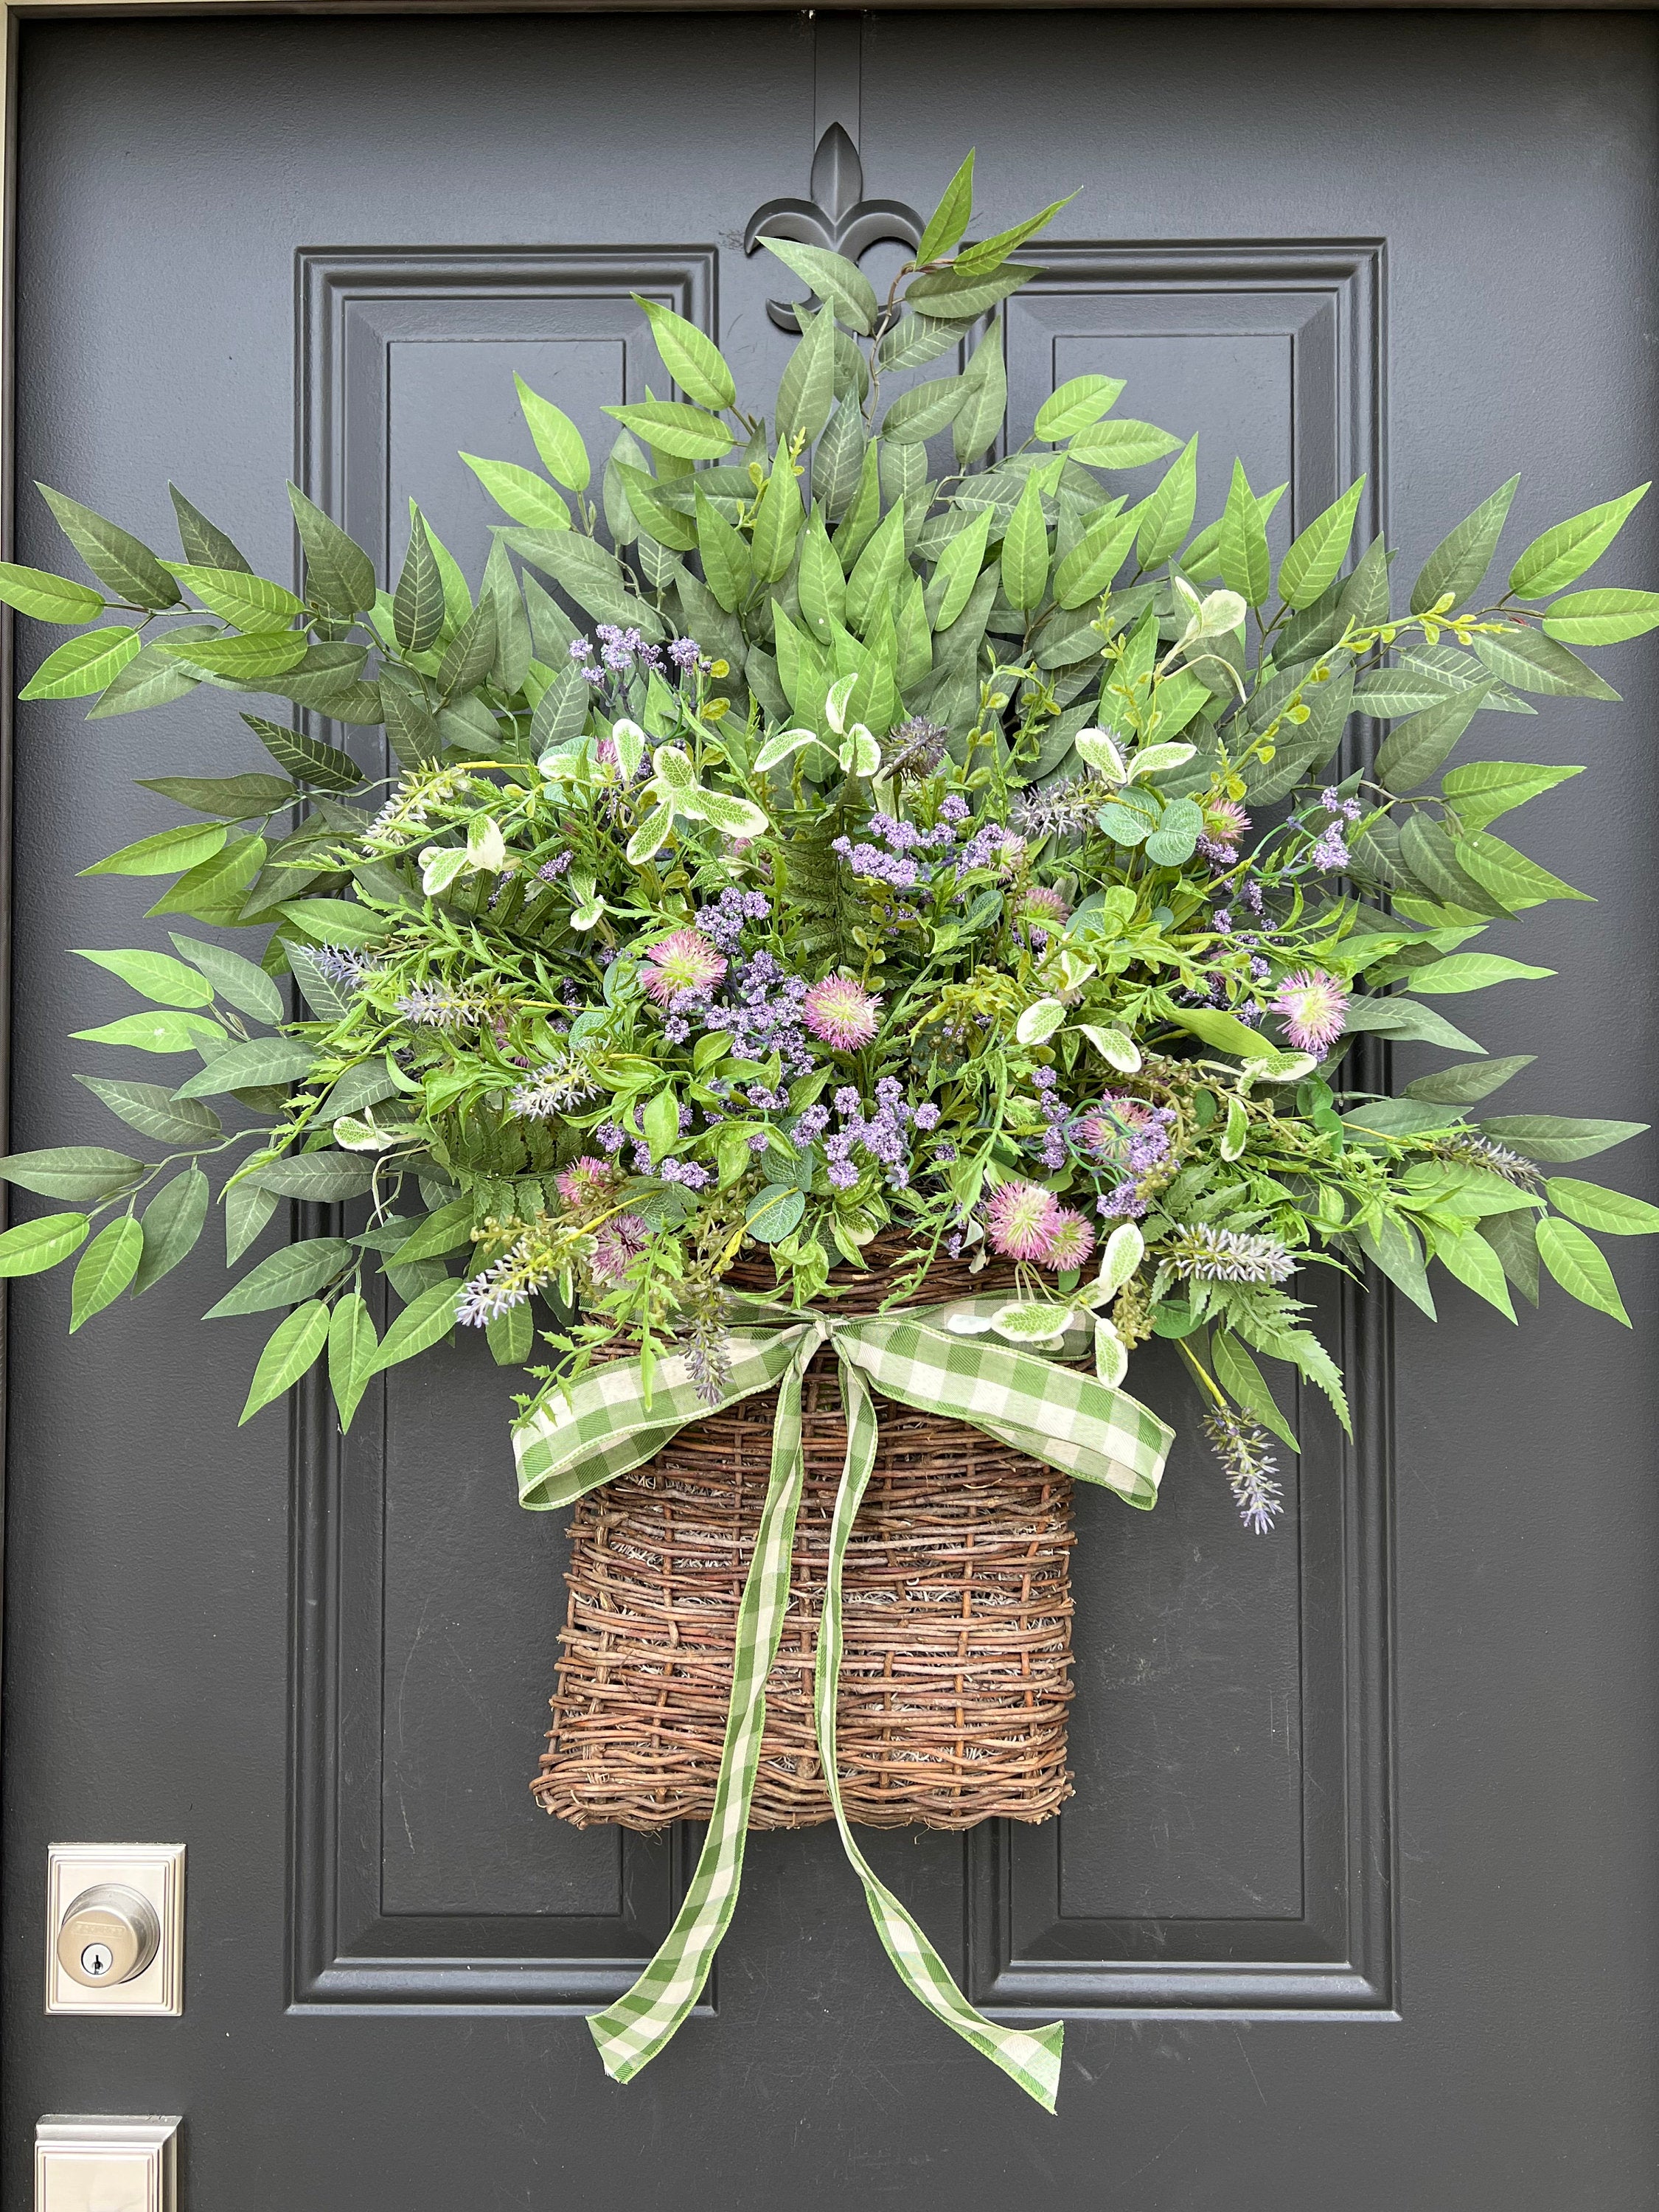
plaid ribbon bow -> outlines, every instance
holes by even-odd
[[[648,1396],[637,1360],[598,1367],[514,1430],[520,1503],[533,1510],[562,1507],[647,1461],[684,1425],[775,1386],[779,1390],[769,1488],[738,1617],[732,1684],[720,1772],[705,1842],[680,1911],[658,1952],[628,1993],[588,2022],[609,2075],[626,2082],[664,2048],[699,1996],[735,1907],[765,1717],[765,1684],[776,1655],[788,1601],[794,1527],[804,1482],[800,1398],[807,1365],[822,1346],[832,1345],[838,1360],[848,1445],[834,1510],[815,1674],[815,1720],[819,1754],[840,1833],[886,1952],[911,1994],[1050,2112],[1054,2110],[1064,2026],[1057,2021],[1031,2031],[996,2025],[969,2005],[914,1917],[876,1876],[856,1844],[841,1800],[836,1747],[836,1706],[842,1642],[842,1595],[846,1551],[874,1459],[878,1425],[870,1389],[912,1407],[958,1419],[1075,1477],[1114,1489],[1135,1506],[1151,1508],[1174,1431],[1133,1399],[1086,1374],[1001,1341],[949,1333],[951,1314],[988,1311],[988,1301],[971,1299],[869,1317],[790,1313],[731,1332],[727,1384],[716,1405],[700,1400],[681,1358],[658,1361]]]

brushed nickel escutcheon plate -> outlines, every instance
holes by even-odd
[[[175,2212],[178,2117],[152,2117],[46,2115],[36,2124],[33,2212]]]
[[[51,2013],[173,2016],[183,2011],[184,1884],[185,1847],[182,1844],[57,1844],[48,1845],[46,2011]]]

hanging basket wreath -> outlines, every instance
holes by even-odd
[[[1314,1270],[1382,1278],[1432,1316],[1431,1265],[1511,1318],[1540,1281],[1626,1320],[1597,1233],[1651,1232],[1659,1210],[1564,1171],[1642,1126],[1484,1106],[1528,1061],[1487,1058],[1441,1001],[1547,970],[1471,945],[1492,923],[1573,890],[1492,827],[1579,770],[1462,755],[1477,714],[1617,696],[1575,648],[1618,645],[1659,625],[1659,594],[1580,580],[1609,549],[1645,485],[1547,528],[1488,582],[1518,479],[1493,492],[1431,553],[1397,611],[1383,540],[1354,548],[1364,481],[1291,532],[1237,464],[1222,514],[1195,531],[1196,441],[1119,414],[1116,379],[1073,377],[997,453],[1007,405],[1000,306],[1036,271],[1014,258],[1058,209],[969,245],[971,156],[884,301],[851,260],[795,241],[763,240],[811,290],[774,406],[750,414],[714,341],[659,303],[639,301],[678,397],[609,408],[619,431],[598,483],[576,426],[522,383],[522,459],[467,460],[507,517],[475,589],[416,507],[395,580],[293,487],[304,584],[289,592],[178,493],[179,560],[56,490],[44,496],[96,584],[0,566],[0,597],[27,617],[76,627],[22,690],[108,717],[202,693],[270,765],[143,782],[185,813],[87,871],[147,880],[169,945],[88,952],[146,1006],[78,1036],[156,1057],[166,1079],[81,1076],[147,1154],[82,1143],[10,1157],[0,1176],[60,1204],[0,1236],[0,1272],[30,1275],[73,1257],[72,1328],[181,1263],[204,1225],[217,1168],[230,1262],[249,1255],[285,1199],[332,1209],[325,1231],[266,1248],[208,1317],[278,1312],[243,1419],[324,1361],[343,1425],[386,1370],[475,1328],[520,1391],[512,1441],[526,1507],[577,1506],[565,1651],[539,1798],[575,1821],[708,1819],[708,1841],[675,1928],[633,1990],[592,2022],[608,2070],[629,2079],[695,2003],[735,1899],[746,1827],[835,1818],[895,1966],[926,2005],[1052,2106],[1061,2030],[1000,2027],[966,2004],[915,1920],[863,1860],[851,1822],[1048,1816],[1065,1797],[1072,1481],[1153,1504],[1172,1431],[1122,1389],[1132,1352],[1153,1333],[1178,1345],[1246,1530],[1267,1534],[1282,1509],[1276,1455],[1296,1448],[1270,1376],[1305,1377],[1349,1420],[1341,1378],[1301,1295]],[[1378,1046],[1397,1041],[1455,1056],[1389,1097]],[[254,692],[359,734],[345,745],[235,705]],[[1392,724],[1372,760],[1346,741],[1353,715]]]

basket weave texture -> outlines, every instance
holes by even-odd
[[[968,1827],[990,1817],[1047,1820],[1071,1794],[1065,1732],[1070,1685],[1072,1481],[969,1425],[877,1398],[880,1442],[846,1560],[838,1738],[843,1801],[851,1820],[873,1826]],[[711,1812],[726,1723],[738,1611],[768,1485],[775,1391],[688,1425],[648,1464],[580,1500],[572,1510],[568,1607],[548,1746],[532,1789],[548,1811],[580,1826],[605,1822],[646,1831]],[[750,1827],[793,1829],[832,1818],[813,1730],[812,1680],[833,1506],[847,1443],[833,1355],[819,1353],[805,1376],[801,1420],[806,1473],[793,1558],[791,1603],[767,1691],[767,1717]],[[920,1297],[929,1301],[996,1286],[996,1278],[946,1266],[933,1270]],[[842,1314],[875,1311],[888,1285],[873,1269],[836,1303]]]

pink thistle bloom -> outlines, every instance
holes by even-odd
[[[1003,1257],[1049,1262],[1054,1237],[1063,1225],[1064,1214],[1054,1195],[1039,1185],[1015,1179],[998,1185],[985,1207],[987,1229],[994,1249]]]
[[[648,1231],[645,1221],[637,1215],[624,1212],[606,1224],[597,1233],[589,1265],[592,1275],[602,1283],[614,1284],[622,1280],[631,1261],[647,1242]]]
[[[1251,818],[1237,801],[1224,799],[1206,801],[1203,805],[1204,826],[1197,848],[1211,860],[1223,866],[1230,866],[1237,860],[1237,842],[1251,826]]]
[[[1018,915],[1019,922],[1033,933],[1045,933],[1060,928],[1070,918],[1071,908],[1061,894],[1052,887],[1037,885],[1028,888],[1021,900]]]
[[[1043,1265],[1061,1273],[1080,1268],[1090,1256],[1096,1242],[1093,1230],[1083,1215],[1071,1209],[1060,1209]]]
[[[832,975],[810,988],[801,1001],[805,1025],[811,1034],[837,1051],[851,1050],[871,1042],[878,1031],[880,1000],[852,978]]]
[[[645,957],[647,966],[642,976],[647,988],[658,1003],[666,1006],[682,993],[707,991],[714,988],[725,976],[728,963],[708,937],[694,928],[685,927],[651,946]]]
[[[556,1183],[560,1197],[578,1214],[586,1213],[605,1204],[615,1189],[618,1180],[614,1162],[592,1156],[584,1156],[556,1176]]]
[[[1322,970],[1299,970],[1285,978],[1270,1005],[1284,1018],[1288,1042],[1297,1049],[1322,1056],[1343,1032],[1350,999],[1338,982]]]

